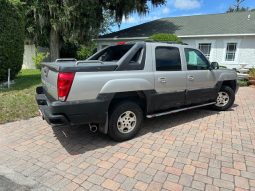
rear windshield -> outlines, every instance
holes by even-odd
[[[95,54],[94,56],[89,59],[91,60],[98,60],[108,62],[114,62],[118,61],[132,48],[133,44],[130,44],[126,45],[121,45],[111,46],[100,52]]]

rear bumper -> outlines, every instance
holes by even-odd
[[[43,87],[37,87],[36,92],[36,100],[42,115],[43,119],[45,119],[49,124],[53,126],[78,125],[93,123],[104,124],[106,120],[108,111],[109,101],[105,99],[98,99],[86,101],[75,101],[63,102],[56,100],[50,100],[44,92]]]

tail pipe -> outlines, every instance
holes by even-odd
[[[97,125],[91,124],[89,124],[90,130],[90,131],[94,133],[97,132],[98,128]]]

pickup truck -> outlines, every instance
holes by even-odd
[[[123,141],[133,138],[138,132],[141,127],[144,117],[151,118],[196,108],[208,106],[214,109],[222,111],[229,109],[233,104],[235,100],[235,94],[238,90],[237,75],[234,70],[226,69],[220,69],[217,62],[210,63],[204,55],[199,50],[184,44],[178,44],[163,42],[138,42],[134,43],[130,42],[107,47],[96,53],[86,60],[82,61],[77,61],[73,59],[60,59],[53,63],[44,63],[41,70],[42,86],[36,88],[36,99],[43,118],[52,126],[65,126],[88,125],[91,131],[98,131],[107,134],[113,139],[117,141]]]

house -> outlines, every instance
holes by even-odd
[[[102,49],[106,46],[115,44],[121,41],[141,41],[146,39],[150,36],[157,33],[171,33],[175,34],[181,38],[183,42],[200,49],[211,62],[217,62],[221,65],[231,68],[246,68],[255,67],[255,11],[248,11],[244,12],[239,12],[219,14],[203,15],[187,16],[168,18],[164,18],[156,20],[139,25],[115,32],[101,36],[97,41],[98,43],[98,49]]]

